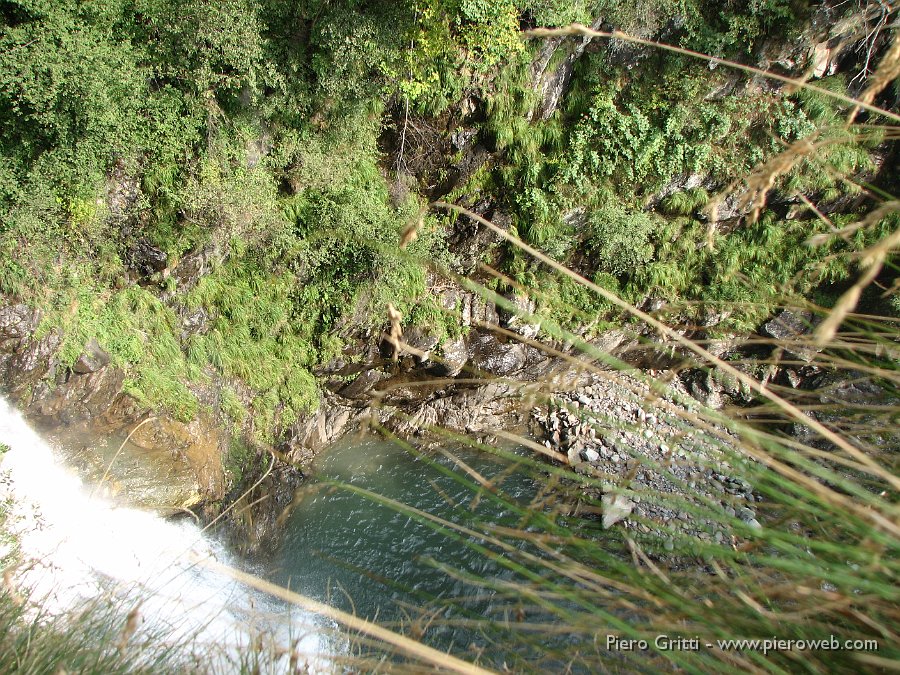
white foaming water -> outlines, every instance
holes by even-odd
[[[4,399],[0,399],[0,442],[10,446],[0,465],[5,487],[13,501],[9,523],[20,544],[24,566],[19,583],[31,589],[47,611],[59,612],[76,607],[84,600],[111,593],[140,603],[139,611],[146,625],[165,629],[175,640],[187,638],[233,653],[248,644],[252,636],[266,631],[281,645],[289,645],[291,631],[301,638],[296,649],[304,655],[326,655],[336,647],[325,634],[331,627],[319,617],[297,611],[196,564],[199,559],[210,558],[233,565],[231,557],[221,544],[204,536],[196,524],[189,521],[171,522],[151,513],[118,506],[92,495],[79,478],[59,463],[55,452]]]

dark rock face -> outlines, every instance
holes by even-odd
[[[417,364],[421,366],[429,362],[431,357],[431,351],[437,347],[440,341],[438,337],[429,331],[418,327],[414,327],[404,332],[403,340],[407,346],[411,348],[412,354]]]
[[[480,259],[486,249],[500,240],[500,236],[467,217],[461,216],[455,223],[448,237],[448,244],[454,252],[456,257],[455,270],[465,274],[470,274],[475,270]],[[496,209],[488,200],[482,200],[470,208],[475,213],[482,216],[499,227],[506,229],[512,223],[512,217]]]
[[[479,144],[465,151],[460,161],[449,166],[446,170],[446,177],[429,191],[429,199],[436,200],[442,198],[458,187],[466,183],[491,157],[491,153],[483,146]],[[456,140],[461,140],[458,136]]]
[[[40,354],[50,346],[49,339],[43,346],[34,341],[33,345],[26,347],[26,343],[36,328],[39,321],[38,314],[25,305],[17,304],[0,308],[0,387],[7,384],[6,389],[24,389],[34,382],[33,373],[38,370],[37,380],[50,369],[47,363],[42,370]]]
[[[775,317],[763,324],[760,332],[764,335],[779,340],[789,339],[805,333],[809,333],[813,325],[813,316],[811,312],[795,310],[784,310]]]
[[[311,465],[316,453],[342,437],[347,432],[363,422],[370,414],[369,409],[347,405],[347,401],[331,395],[325,397],[316,411],[299,422],[292,427],[283,448],[284,453],[304,471]]]
[[[254,475],[247,478],[227,499],[236,506],[228,515],[228,535],[231,545],[236,549],[246,554],[256,553],[262,550],[270,550],[277,545],[283,516],[288,513],[296,491],[303,479],[303,473],[290,464],[276,462],[271,472],[263,478],[261,483],[246,495],[244,491],[252,486],[245,483],[260,480]],[[249,506],[262,499],[263,508]],[[266,458],[267,467],[270,459]]]
[[[11,393],[26,413],[38,416],[51,423],[67,424],[100,416],[106,412],[121,393],[124,376],[119,370],[107,368],[110,359],[94,338],[90,341],[70,372],[58,368],[55,355],[62,341],[61,335],[54,329],[38,340],[33,337],[40,318],[38,312],[20,304],[0,308],[0,389]]]
[[[210,272],[216,263],[224,259],[226,253],[211,245],[199,251],[186,254],[172,270],[172,276],[177,280],[179,289],[183,291],[193,288],[204,276]]]
[[[35,388],[31,410],[49,422],[67,425],[83,421],[88,421],[101,417],[112,407],[122,392],[124,381],[124,374],[121,370],[112,368],[101,368],[96,371],[83,374],[74,373],[63,382],[50,389],[44,382]]]
[[[166,253],[151,243],[147,239],[142,237],[135,242],[129,252],[128,259],[131,267],[142,277],[149,277],[156,273],[161,272],[167,267],[168,261],[168,257]]]
[[[532,114],[532,119],[548,120],[558,108],[573,71],[574,65],[592,40],[590,36],[582,36],[575,40],[558,37],[545,40],[532,65],[531,77],[535,90],[540,94],[540,102]],[[566,50],[567,54],[555,68],[550,69],[549,65],[555,53],[561,49]],[[602,24],[602,19],[597,19],[590,27],[597,31]]]
[[[55,330],[38,340],[26,338],[19,342],[8,363],[5,375],[5,379],[9,384],[10,389],[15,392],[19,392],[35,385],[51,370],[51,358],[56,352],[61,342],[61,337]]]
[[[464,339],[460,337],[453,340],[447,340],[441,345],[440,350],[441,354],[439,359],[430,371],[439,376],[448,377],[455,377],[461,373],[468,361],[469,355],[468,348]]]
[[[383,372],[375,369],[369,369],[357,376],[355,380],[340,390],[339,394],[343,397],[349,399],[359,399],[366,398],[378,383],[389,376]]]
[[[39,318],[37,313],[24,304],[17,304],[0,308],[0,349],[6,346],[9,341],[18,341],[30,336],[37,326]]]

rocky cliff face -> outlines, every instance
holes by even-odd
[[[349,325],[343,357],[322,365],[317,374],[323,391],[320,408],[288,428],[271,455],[262,447],[255,448],[260,459],[236,486],[229,483],[225,465],[233,440],[224,423],[203,407],[189,423],[147,411],[126,392],[126,375],[92,339],[72,367],[62,367],[57,356],[63,338],[57,330],[40,331],[41,316],[34,308],[8,300],[0,306],[0,387],[29,417],[46,427],[82,428],[87,432],[125,434],[145,420],[132,439],[138,447],[164,449],[183,459],[194,476],[200,499],[209,506],[208,515],[237,499],[249,504],[268,493],[264,515],[238,524],[262,537],[276,525],[278,510],[288,503],[299,473],[292,466],[308,469],[316,453],[343,434],[374,421],[409,437],[436,426],[485,436],[502,429],[525,428],[534,421],[529,414],[539,382],[541,392],[573,392],[590,382],[572,347],[546,338],[527,298],[510,294],[500,307],[456,283],[431,276],[428,289],[444,309],[460,313],[460,328],[448,337],[426,326],[407,326],[399,350],[379,335],[366,334]],[[396,185],[435,198],[448,194],[496,157],[474,128],[484,114],[484,102],[467,97],[439,120],[412,120],[417,132],[402,144],[388,132],[381,141],[397,174]],[[151,277],[168,275],[177,279],[178,293],[187,292],[228,254],[226,245],[215,237],[209,245],[173,261],[149,242],[130,213],[140,188],[120,167],[115,167],[107,192],[109,216],[121,233],[129,283],[147,283]],[[826,76],[855,58],[844,35],[850,28],[830,25],[827,4],[817,10],[803,39],[789,45],[765,45],[758,55],[759,65],[814,77]],[[537,52],[529,74],[539,102],[530,113],[533,120],[547,120],[558,110],[577,61],[590,46],[589,38],[547,40]],[[633,327],[583,337],[598,350],[638,368],[668,368],[681,365],[685,354],[645,339],[647,332]],[[460,274],[474,275],[483,252],[498,238],[469,219],[459,218],[447,236]],[[740,386],[697,368],[683,368],[679,376],[685,391],[713,408],[750,400]],[[797,389],[821,374],[809,365],[770,370],[764,378]],[[647,201],[650,208],[671,192],[697,187],[714,188],[705,175],[681,176]],[[477,195],[468,206],[505,228],[511,220],[490,196]],[[801,330],[794,315],[764,325],[762,334],[780,340],[786,330]],[[205,329],[210,319],[200,310],[181,317],[185,338]],[[685,328],[683,333],[702,340],[721,317],[712,317],[702,326]],[[737,77],[724,88],[771,86],[764,81],[738,82]],[[641,60],[640,48],[618,51],[616,58]],[[214,397],[223,384],[213,378],[204,393]],[[172,291],[156,289],[164,303],[173,300]],[[722,355],[732,349],[726,337],[716,349]],[[243,493],[263,475],[263,481],[250,494]],[[395,120],[397,130],[409,122]],[[731,208],[731,219],[742,214]],[[538,338],[550,349],[538,348]]]
[[[0,307],[0,389],[30,418],[41,427],[51,429],[63,427],[82,430],[86,434],[126,434],[141,421],[150,419],[137,430],[131,439],[136,445],[151,449],[165,448],[185,460],[196,478],[200,495],[205,500],[219,500],[225,495],[222,466],[223,438],[216,421],[202,414],[188,424],[164,417],[152,416],[123,391],[125,373],[111,364],[108,356],[93,339],[88,342],[83,353],[71,368],[62,368],[56,356],[62,338],[56,330],[37,338],[40,313],[25,305],[14,304]]]

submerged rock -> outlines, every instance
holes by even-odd
[[[154,511],[163,515],[172,515],[182,512],[201,498],[195,475],[190,464],[182,454],[163,447],[145,447],[125,440],[128,428],[111,435],[99,434],[91,422],[83,422],[76,425],[60,427],[48,435],[66,460],[66,464],[72,467],[92,493],[123,506]]]
[[[195,478],[201,492],[207,499],[221,499],[224,495],[223,449],[228,447],[225,438],[213,420],[201,415],[188,423],[166,418],[153,418],[134,433],[131,439],[134,444],[149,450],[163,448],[185,460]]]

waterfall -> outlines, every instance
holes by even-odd
[[[149,512],[115,505],[91,494],[91,489],[60,461],[58,454],[5,400],[0,399],[0,442],[10,447],[0,462],[3,496],[11,502],[6,527],[17,537],[24,563],[17,582],[33,590],[33,597],[40,598],[44,609],[53,613],[77,607],[78,603],[110,593],[125,600],[127,609],[140,601],[140,612],[145,624],[164,628],[176,642],[180,638],[233,651],[245,647],[253,636],[264,631],[286,646],[292,633],[301,637],[297,648],[303,655],[325,655],[336,648],[326,633],[334,628],[320,618],[297,611],[198,565],[197,560],[209,557],[229,565],[241,567],[219,541],[205,535],[196,523],[184,519],[176,523]]]

